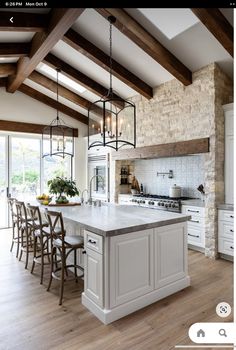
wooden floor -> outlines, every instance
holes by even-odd
[[[115,322],[111,325],[105,326],[82,305],[80,295],[83,285],[69,282],[65,286],[65,299],[62,307],[58,306],[58,288],[57,281],[53,281],[53,287],[50,292],[46,292],[47,279],[44,285],[39,285],[39,270],[36,265],[34,276],[29,271],[24,269],[24,262],[19,262],[15,257],[15,252],[9,253],[10,241],[10,230],[0,230],[0,350],[7,350],[141,350],[172,350],[176,344],[192,344],[187,335],[189,326],[195,322],[204,321],[223,321],[215,313],[215,307],[218,302],[227,301],[232,305],[233,266],[231,262],[220,260],[215,261],[205,258],[203,254],[197,252],[189,251],[189,269],[191,280],[191,287]],[[224,321],[232,321],[232,317],[230,316]]]

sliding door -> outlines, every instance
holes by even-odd
[[[41,160],[40,139],[38,138],[29,137],[11,136],[10,141],[10,185],[9,187],[11,196],[18,199],[18,200],[31,201],[38,195],[40,194],[41,182]]]
[[[8,140],[7,136],[4,136],[0,135],[0,228],[3,228],[8,226],[8,211],[7,204],[8,184],[8,149],[7,144],[8,146]]]

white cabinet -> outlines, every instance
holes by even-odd
[[[233,198],[234,192],[234,137],[234,113],[233,109],[234,105],[232,104],[228,104],[223,106],[224,111],[225,115],[225,203],[229,204],[233,204],[234,200]]]
[[[218,250],[220,253],[232,256],[234,255],[234,215],[233,211],[222,210],[218,210]]]
[[[102,237],[87,231],[86,230],[84,235],[85,247],[85,268],[84,287],[84,291],[87,296],[98,305],[102,307],[103,305],[103,254]]]
[[[185,226],[181,225],[172,225],[155,229],[154,241],[155,251],[155,289],[162,287],[178,280],[182,278],[186,275],[187,261],[186,250],[185,248],[187,244],[186,241],[187,240]]]
[[[189,206],[184,206],[186,205],[182,206],[182,213],[185,214],[191,215],[191,219],[189,220],[187,224],[187,228],[188,244],[190,244],[193,246],[199,247],[201,248],[205,248],[205,208],[203,207]]]
[[[82,303],[104,323],[108,324],[129,314],[181,290],[189,286],[190,282],[187,269],[187,238],[186,231],[187,225],[185,221],[181,223],[175,224],[117,235],[109,237],[102,237],[91,232],[85,231],[85,244],[87,253],[85,256],[85,288],[82,297]]]
[[[135,232],[128,234],[111,237],[110,252],[112,258],[110,264],[110,307],[112,308],[118,305],[122,304],[147,293],[154,289],[153,266],[153,229],[149,229],[143,231]]]

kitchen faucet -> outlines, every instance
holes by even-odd
[[[89,187],[89,196],[88,203],[91,204],[92,204],[92,182],[94,178],[100,178],[102,181],[104,186],[104,178],[100,175],[95,175],[91,177]]]
[[[84,189],[81,194],[81,203],[83,204],[84,203],[84,199],[83,195],[86,191],[88,195],[88,189]]]

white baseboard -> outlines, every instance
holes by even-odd
[[[111,323],[117,320],[142,308],[160,300],[185,288],[190,286],[190,277],[188,276],[184,278],[168,285],[157,290],[151,292],[128,302],[108,310],[102,308],[95,304],[92,300],[88,298],[84,292],[82,294],[82,304],[88,308],[97,318],[105,324]]]

